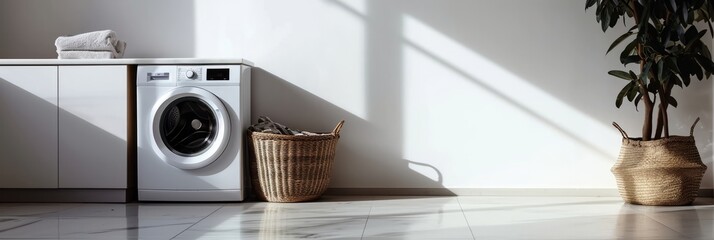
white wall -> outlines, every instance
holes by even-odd
[[[194,53],[194,5],[193,0],[154,1],[132,0],[113,1],[109,0],[62,0],[56,1],[34,0],[0,0],[0,58],[56,58],[54,40],[61,35],[71,35],[89,31],[112,29],[116,31],[119,38],[128,42],[126,57],[142,58],[147,57],[191,57]]]
[[[440,1],[290,0],[116,1],[71,1],[5,0],[0,11],[0,58],[54,57],[52,42],[57,35],[108,28],[114,29],[130,43],[125,57],[241,57],[253,60],[259,68],[254,73],[253,116],[265,115],[296,128],[328,131],[340,119],[347,120],[338,151],[332,185],[337,188],[542,188],[612,189],[616,187],[610,169],[618,156],[620,135],[610,124],[616,120],[632,135],[639,135],[642,116],[627,102],[621,110],[614,107],[615,96],[626,82],[607,76],[607,70],[620,68],[616,54],[605,56],[605,49],[626,27],[603,34],[594,19],[594,10],[584,12],[584,1],[560,0]],[[703,160],[712,167],[712,81],[695,82],[685,92],[678,89],[674,94],[681,106],[670,111],[672,134],[685,134],[696,117],[703,118],[695,133]],[[713,188],[710,169],[702,188]]]

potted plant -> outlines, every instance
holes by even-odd
[[[617,181],[620,194],[625,202],[648,205],[689,205],[696,197],[706,166],[702,163],[693,138],[694,123],[688,137],[670,135],[667,110],[670,106],[677,107],[678,101],[671,96],[676,87],[683,89],[688,86],[693,78],[700,80],[710,77],[714,70],[710,50],[702,40],[706,33],[714,34],[711,22],[714,18],[714,0],[586,0],[585,10],[591,7],[596,7],[596,18],[604,32],[613,27],[621,21],[625,24],[634,22],[633,26],[613,42],[607,50],[607,54],[622,43],[626,44],[619,57],[624,66],[634,64],[639,67],[636,71],[614,70],[607,72],[612,76],[626,80],[625,85],[616,97],[615,105],[619,108],[625,99],[634,103],[636,109],[642,102],[644,117],[641,138],[630,138],[617,124],[613,123],[623,135],[622,147],[618,161],[612,169]],[[704,29],[699,29],[694,25],[698,22],[706,23]]]

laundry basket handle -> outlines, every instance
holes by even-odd
[[[618,129],[622,135],[624,139],[629,139],[629,138],[626,132],[615,122],[612,123],[614,127]]]
[[[696,125],[700,119],[699,117],[698,117],[693,124],[690,130],[690,136],[693,136],[693,133]]]
[[[343,126],[345,121],[343,120],[341,120],[337,125],[332,132],[333,135],[338,135]]]

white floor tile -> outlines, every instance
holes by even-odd
[[[46,219],[34,217],[12,217],[0,216],[0,238],[4,239],[7,238],[13,239],[26,238],[46,239],[53,238],[59,238],[59,222],[57,218]]]
[[[670,228],[681,233],[685,236],[692,238],[699,238],[714,239],[714,205],[711,205],[706,208],[702,208],[702,206],[694,206],[697,208],[685,209],[681,207],[675,207],[679,210],[665,208],[660,211],[653,209],[645,213],[645,215]]]
[[[81,204],[63,203],[0,203],[0,216],[18,216],[39,217],[52,216],[57,213],[74,207],[81,206]]]
[[[309,238],[330,239],[637,239],[677,239],[714,240],[714,199],[697,199],[694,206],[658,207],[625,204],[618,198],[528,197],[385,197],[325,196],[319,202],[295,203],[277,203],[253,202],[222,204],[193,203],[69,204],[54,204],[50,203],[32,204],[0,203],[0,238],[73,239],[295,239]]]
[[[461,239],[472,239],[473,237],[465,218],[460,211],[445,213],[425,213],[421,212],[407,213],[402,213],[390,215],[371,215],[364,230],[364,237],[373,238],[406,238]]]
[[[139,219],[135,218],[60,218],[59,222],[60,238],[71,239],[137,239],[141,238],[146,239],[170,239],[200,220],[202,218],[185,218],[181,219],[167,218],[162,219],[156,218],[143,218]]]
[[[359,206],[352,206],[348,204],[321,203],[256,203],[248,207],[232,206],[224,207],[179,235],[177,239],[224,239],[228,238],[263,239],[319,238],[326,239],[360,238],[369,212],[369,207]]]

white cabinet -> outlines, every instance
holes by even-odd
[[[58,188],[58,119],[57,96],[57,66],[0,66],[0,188]]]
[[[128,112],[128,65],[98,65],[96,66],[59,66],[59,188],[127,188]]]
[[[131,100],[128,89],[133,82],[129,79],[131,65],[55,65],[53,66],[0,66],[0,188],[9,189],[128,189],[128,173],[129,145],[134,142],[129,139],[130,107]]]

